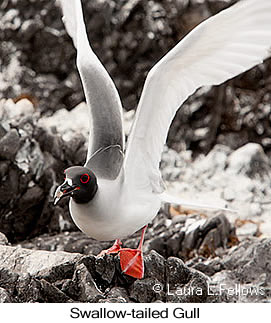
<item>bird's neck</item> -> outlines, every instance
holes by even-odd
[[[96,182],[92,187],[86,190],[82,190],[78,191],[78,194],[74,194],[72,197],[75,203],[81,204],[85,204],[91,201],[94,197],[95,196],[98,189],[98,186]]]

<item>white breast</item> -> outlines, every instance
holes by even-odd
[[[99,180],[98,185],[98,190],[93,200],[86,204],[77,204],[71,198],[70,203],[70,213],[75,223],[84,233],[93,238],[99,240],[108,240],[121,239],[132,234],[150,222],[156,215],[160,207],[160,200],[157,195],[153,194],[139,193],[141,192],[131,194],[127,188],[123,187],[120,190],[121,184],[117,181],[113,181]]]

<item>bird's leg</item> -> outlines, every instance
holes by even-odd
[[[103,250],[99,253],[97,257],[101,257],[105,255],[105,254],[118,253],[121,249],[122,242],[118,239],[114,242],[113,246],[108,249]]]
[[[147,225],[142,228],[141,238],[137,249],[123,248],[119,250],[120,260],[120,265],[123,272],[124,273],[135,278],[141,279],[144,275],[144,266],[142,249],[146,228],[147,230]]]

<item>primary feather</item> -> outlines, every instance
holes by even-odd
[[[81,1],[77,0],[60,0],[60,4],[63,12],[63,20],[67,31],[72,39],[77,51],[77,65],[82,82],[87,103],[90,113],[90,130],[87,161],[86,165],[91,166],[98,177],[108,179],[116,179],[123,163],[124,138],[122,122],[122,107],[119,95],[113,82],[106,70],[91,48],[88,39],[82,11]],[[113,146],[119,149],[107,149]],[[95,155],[95,160],[90,159]],[[103,151],[103,153],[98,152]]]

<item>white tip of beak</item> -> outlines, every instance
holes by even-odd
[[[54,198],[54,205],[56,205],[64,194],[60,189],[60,187],[58,187],[55,193]]]
[[[57,198],[57,196],[54,200],[54,205],[56,205],[60,199],[61,198]]]

